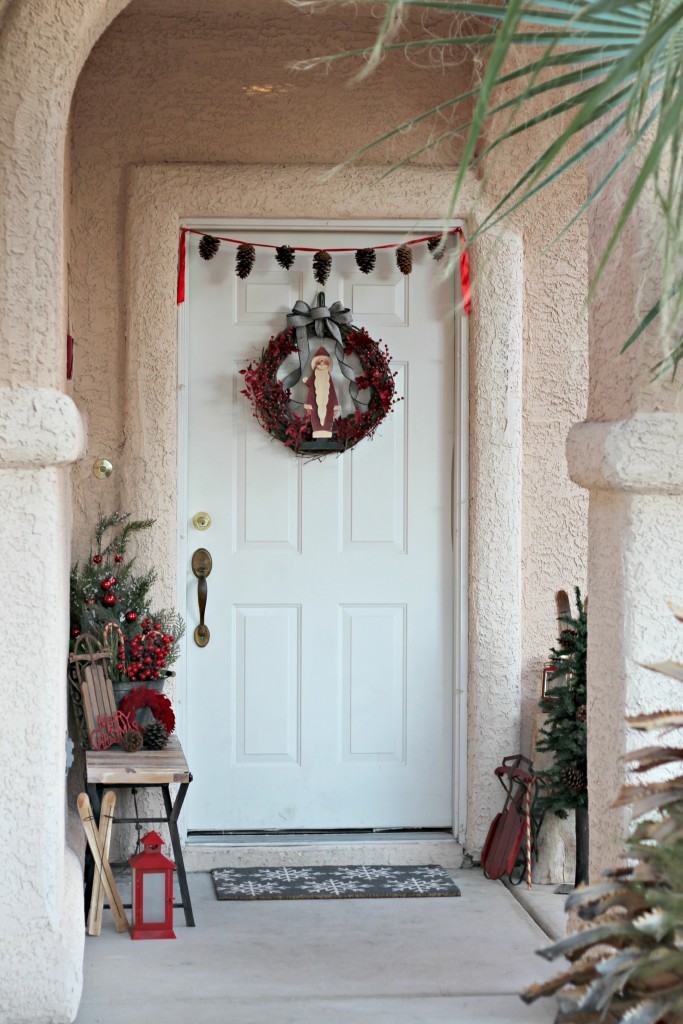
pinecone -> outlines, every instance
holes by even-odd
[[[249,275],[254,265],[255,259],[255,249],[253,245],[245,243],[240,243],[237,248],[236,259],[236,274],[241,279],[246,279]]]
[[[576,713],[576,717],[577,721],[583,722],[587,722],[587,708],[584,703],[577,708]]]
[[[445,249],[442,248],[439,252],[436,252],[442,240],[442,236],[440,235],[429,239],[427,244],[429,252],[431,253],[434,259],[438,261],[442,259],[445,253]]]
[[[121,740],[121,746],[123,750],[129,753],[134,753],[141,749],[143,745],[143,737],[141,733],[135,729],[129,729],[123,736]]]
[[[204,260],[212,260],[220,248],[220,239],[214,237],[210,235],[203,235],[199,242],[198,248],[199,254]]]
[[[295,251],[287,244],[276,247],[275,254],[275,258],[278,264],[285,270],[289,270],[295,260]]]
[[[407,275],[411,273],[413,265],[413,259],[411,249],[406,245],[400,245],[396,251],[396,263],[402,274]]]
[[[567,789],[575,792],[579,792],[585,790],[587,785],[587,781],[585,773],[574,766],[570,766],[560,770],[560,779]]]
[[[313,258],[313,270],[315,279],[320,285],[324,286],[328,279],[331,270],[332,258],[328,252],[324,250],[317,251]]]
[[[356,251],[355,258],[357,265],[361,272],[365,274],[370,274],[374,269],[376,261],[376,253],[374,249],[370,248],[364,248]]]
[[[154,720],[144,727],[143,734],[144,748],[150,750],[161,750],[167,745],[169,737],[168,733],[164,725],[157,720]]]

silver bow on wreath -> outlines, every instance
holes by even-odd
[[[309,357],[309,329],[312,325],[315,336],[321,339],[327,334],[335,340],[335,355],[343,376],[349,381],[349,393],[356,409],[367,409],[368,404],[358,400],[358,390],[353,369],[344,360],[344,341],[340,328],[352,325],[353,313],[338,300],[329,307],[325,306],[325,294],[321,291],[318,296],[318,305],[313,307],[302,300],[298,300],[286,318],[288,327],[295,328],[300,365],[281,382],[285,390],[290,389],[296,385],[302,376]]]

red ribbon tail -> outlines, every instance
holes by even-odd
[[[186,258],[186,237],[188,232],[188,228],[182,228],[180,235],[178,261],[177,298],[177,305],[184,303],[185,299]]]
[[[66,345],[66,364],[67,380],[73,380],[74,339],[72,335],[69,330],[67,334]]]
[[[464,311],[468,316],[471,312],[471,289],[469,259],[469,252],[464,234],[461,229],[457,229],[463,244],[463,248],[460,254],[460,265],[461,285]]]

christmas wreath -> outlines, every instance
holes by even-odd
[[[136,686],[122,698],[118,706],[118,710],[128,717],[132,728],[142,733],[143,729],[137,721],[137,711],[143,708],[149,708],[154,718],[164,726],[169,735],[175,728],[175,717],[170,700],[166,695],[159,693],[145,686]]]
[[[255,417],[265,431],[297,454],[322,455],[351,449],[362,439],[371,437],[396,403],[394,374],[391,370],[389,349],[372,339],[366,330],[352,326],[350,311],[337,302],[328,308],[320,292],[317,306],[311,307],[300,299],[287,317],[288,327],[270,340],[260,359],[252,361],[241,373],[245,379],[244,395],[252,402]],[[348,393],[354,405],[353,413],[342,416],[331,374],[333,356],[336,361],[341,375],[348,383]],[[309,338],[311,333],[320,340],[329,335],[335,342],[332,355],[322,344],[312,355],[310,376],[303,376],[309,357]],[[291,355],[298,355],[299,367],[284,377],[280,376],[282,365]],[[308,387],[308,393],[305,402],[297,401],[292,391],[300,381]],[[348,362],[349,357],[355,357],[361,369],[360,375],[356,375]],[[366,401],[360,397],[360,392],[370,394]]]

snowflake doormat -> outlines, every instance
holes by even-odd
[[[225,868],[211,871],[218,900],[256,900],[390,898],[461,896],[460,891],[448,872],[439,865],[418,866],[374,866]]]

